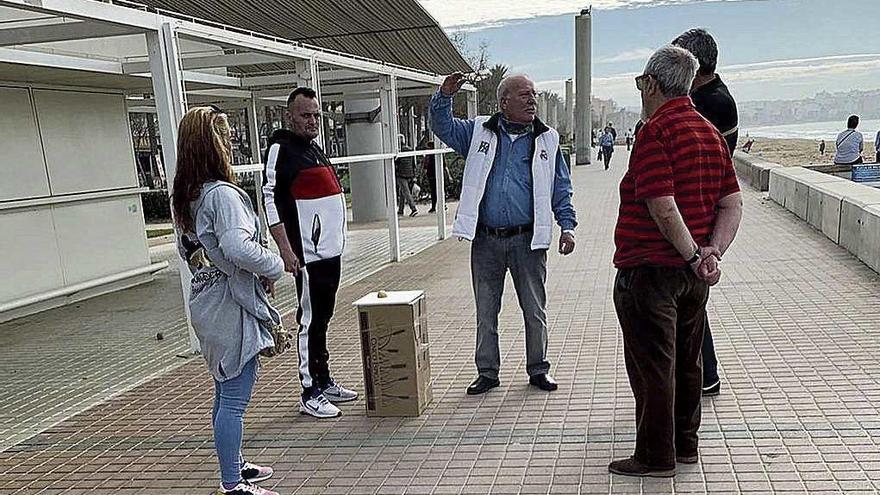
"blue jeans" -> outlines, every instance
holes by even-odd
[[[546,358],[548,335],[546,319],[546,293],[545,289],[547,249],[533,251],[530,246],[533,234],[527,232],[506,239],[478,232],[472,244],[471,253],[471,269],[477,316],[477,327],[475,361],[479,375],[492,379],[497,379],[500,366],[500,355],[498,329],[498,316],[501,309],[503,291],[507,272],[511,274],[524,321],[528,375],[547,374],[551,367]]]
[[[251,397],[256,380],[259,367],[258,357],[254,358],[244,366],[240,375],[224,382],[215,381],[215,396],[212,419],[215,447],[220,465],[222,483],[233,483],[241,480],[241,469],[243,462],[241,450],[244,414]]]

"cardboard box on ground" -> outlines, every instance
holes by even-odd
[[[358,312],[362,348],[367,416],[419,416],[432,400],[426,297],[422,291],[383,292],[374,292],[355,302]]]

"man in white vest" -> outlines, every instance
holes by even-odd
[[[496,90],[500,113],[468,120],[452,118],[452,98],[466,80],[460,72],[447,77],[430,102],[431,128],[439,138],[466,158],[460,201],[453,228],[453,236],[471,241],[471,267],[477,314],[477,330],[475,360],[479,377],[466,389],[469,395],[481,394],[499,386],[500,355],[497,326],[506,274],[510,271],[524,317],[526,336],[527,369],[530,384],[546,391],[556,390],[557,384],[549,374],[550,364],[547,360],[546,283],[547,251],[552,243],[554,218],[562,230],[557,250],[564,255],[572,253],[575,247],[574,230],[577,224],[575,211],[571,203],[572,189],[569,170],[559,149],[559,133],[536,118],[537,100],[533,82],[523,75],[504,78]]]

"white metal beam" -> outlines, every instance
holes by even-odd
[[[172,190],[177,164],[176,152],[178,139],[177,127],[184,114],[186,106],[182,72],[179,64],[178,47],[171,24],[163,24],[159,32],[148,32],[146,36],[150,62],[154,95],[159,125],[163,159],[166,176],[168,180],[168,190],[169,196],[173,194]],[[184,307],[190,335],[190,347],[193,352],[199,352],[199,343],[192,329],[188,302],[190,295],[190,280],[192,276],[186,261],[178,254],[178,269],[184,300]]]
[[[134,9],[99,1],[89,0],[0,0],[0,7],[7,7],[83,20],[104,22],[140,28],[146,30],[158,30],[166,19],[154,13]]]
[[[210,68],[216,68],[284,62],[290,62],[289,58],[276,55],[271,55],[263,53],[247,52],[245,53],[236,53],[221,55],[190,57],[184,57],[182,60],[182,66],[184,70],[190,70]],[[149,71],[149,62],[127,62],[123,64],[123,71],[128,74],[137,73],[141,73]]]
[[[75,21],[24,27],[0,29],[0,46],[20,45],[99,38],[127,35],[142,32],[140,29],[118,25]]]
[[[122,64],[118,62],[44,52],[40,51],[9,48],[0,48],[0,62],[54,68],[78,70],[101,73],[122,75]]]
[[[241,79],[236,77],[227,76],[202,72],[182,70],[183,80],[186,82],[198,83],[215,86],[233,88],[241,88]]]

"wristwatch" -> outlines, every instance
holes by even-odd
[[[701,260],[700,251],[698,247],[691,258],[687,260],[687,265],[692,265],[697,262]]]

